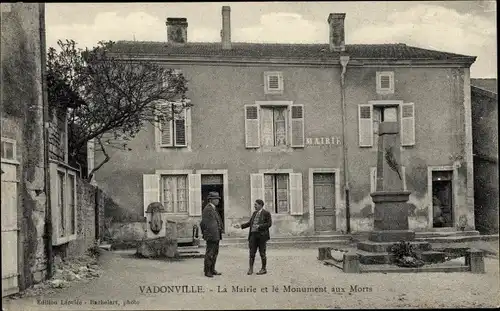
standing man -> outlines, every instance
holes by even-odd
[[[204,261],[204,273],[206,277],[212,277],[215,275],[222,275],[214,269],[219,250],[219,243],[222,238],[222,234],[223,228],[222,221],[215,207],[220,203],[220,195],[216,192],[210,192],[207,197],[208,203],[203,210],[202,215],[202,219],[200,225],[202,232],[203,238],[206,242],[206,251]]]
[[[259,250],[262,266],[257,275],[267,274],[266,265],[267,265],[266,250],[266,243],[270,238],[269,229],[272,224],[271,214],[267,210],[263,209],[265,203],[261,200],[257,199],[254,204],[255,210],[249,222],[240,225],[236,223],[235,228],[239,228],[244,229],[250,226],[249,237],[249,246],[250,252],[249,265],[249,269],[247,273],[249,275],[253,274],[253,266],[257,249]]]

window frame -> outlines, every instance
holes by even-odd
[[[12,159],[2,157],[4,156],[0,154],[0,158],[3,163],[6,163],[19,164],[18,160],[17,162],[17,141],[14,139],[9,138],[5,137],[1,137],[1,142],[3,146],[4,143],[8,143],[12,144],[12,150],[13,152]]]
[[[372,101],[368,101],[368,104],[361,104],[359,105],[371,106],[371,133],[372,137],[370,146],[366,145],[358,145],[358,147],[363,148],[378,148],[378,139],[375,139],[375,130],[373,125],[374,121],[375,111],[381,108],[396,108],[397,112],[396,114],[398,119],[398,123],[401,131],[401,112],[404,101],[400,100],[376,100]],[[360,116],[358,116],[358,133],[360,130]],[[381,119],[384,117],[382,115]],[[398,134],[401,136],[401,133]]]
[[[264,93],[267,94],[283,94],[284,90],[283,72],[279,71],[265,71],[264,74]],[[273,76],[277,76],[278,78],[278,89],[270,88],[270,83],[269,79]]]
[[[263,175],[263,179],[264,185],[263,183],[264,197],[261,199],[265,201],[265,175],[287,175],[288,185],[287,183],[288,189],[287,193],[288,197],[288,212],[286,213],[276,213],[275,210],[271,211],[267,209],[272,215],[280,216],[291,215],[291,185],[290,174],[294,173],[292,169],[260,169],[258,173]],[[275,192],[277,190],[275,188],[274,190]],[[274,195],[276,195],[276,192],[275,193]]]
[[[176,136],[175,117],[173,115],[173,119],[169,120],[169,124],[171,128],[170,136],[171,140],[171,144],[162,144],[162,125],[160,120],[156,120],[154,128],[155,134],[155,142],[157,151],[175,150],[180,150],[191,151],[191,107],[183,107],[183,112],[179,115],[184,115],[184,119],[185,139],[185,144],[177,144],[175,140]],[[161,102],[156,105],[163,106],[170,106],[171,110],[172,105],[184,105],[179,102]]]
[[[73,168],[66,167],[53,162],[49,164],[51,180],[51,208],[53,232],[52,239],[52,245],[61,245],[77,239],[78,232],[78,212],[77,171]],[[64,174],[64,188],[63,201],[64,199],[63,208],[65,221],[64,222],[65,227],[63,228],[64,232],[62,236],[60,235],[61,229],[59,226],[60,222],[61,211],[58,203],[60,191],[60,187],[58,187],[59,181],[59,173]],[[68,215],[71,215],[70,210],[70,193],[68,188],[69,182],[69,178],[72,178],[74,182],[73,194],[74,200],[74,204],[73,208],[74,212],[74,233],[67,232],[71,219]]]
[[[394,94],[395,90],[395,88],[394,83],[395,85],[394,76],[394,71],[377,71],[376,74],[376,93],[382,95]],[[387,88],[383,88],[382,85],[381,81],[382,77],[389,77],[389,87]]]
[[[168,215],[189,215],[189,174],[160,174],[160,193],[159,191],[160,198],[160,202],[165,208],[165,213]],[[176,183],[175,191],[176,190],[174,203],[172,212],[167,212],[166,208],[164,196],[164,177],[185,177],[185,190],[184,188],[185,193],[186,211],[184,212],[179,212],[178,205],[178,188]]]
[[[452,205],[453,225],[451,228],[456,228],[459,223],[458,210],[459,209],[458,202],[459,202],[458,187],[459,182],[458,167],[457,165],[446,165],[444,166],[427,166],[427,188],[428,218],[428,229],[432,229],[434,231],[448,231],[450,227],[437,228],[433,227],[434,214],[433,213],[433,203],[432,199],[433,195],[433,189],[432,185],[433,179],[433,172],[440,171],[452,171]]]

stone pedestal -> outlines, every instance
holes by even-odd
[[[360,262],[359,255],[353,252],[349,252],[343,255],[343,271],[346,273],[360,273]]]
[[[174,239],[166,237],[160,237],[160,238],[144,240],[140,243],[137,249],[137,255],[147,258],[174,258],[178,256],[177,245],[177,239]]]

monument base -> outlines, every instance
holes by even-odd
[[[414,231],[406,230],[382,230],[380,231],[374,231],[370,232],[369,239],[369,241],[376,242],[394,242],[407,241],[411,241],[415,240],[415,233]]]
[[[376,231],[395,230],[408,230],[409,227],[408,216],[409,207],[407,202],[409,198],[410,191],[376,191],[378,192],[371,193],[372,199],[375,204],[374,215],[374,228]]]

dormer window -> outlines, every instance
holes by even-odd
[[[284,89],[282,72],[266,72],[265,71],[264,76],[265,94],[282,94]]]
[[[376,90],[377,94],[385,95],[388,94],[394,94],[394,72],[391,72],[388,71],[384,72],[377,72],[376,75]]]

